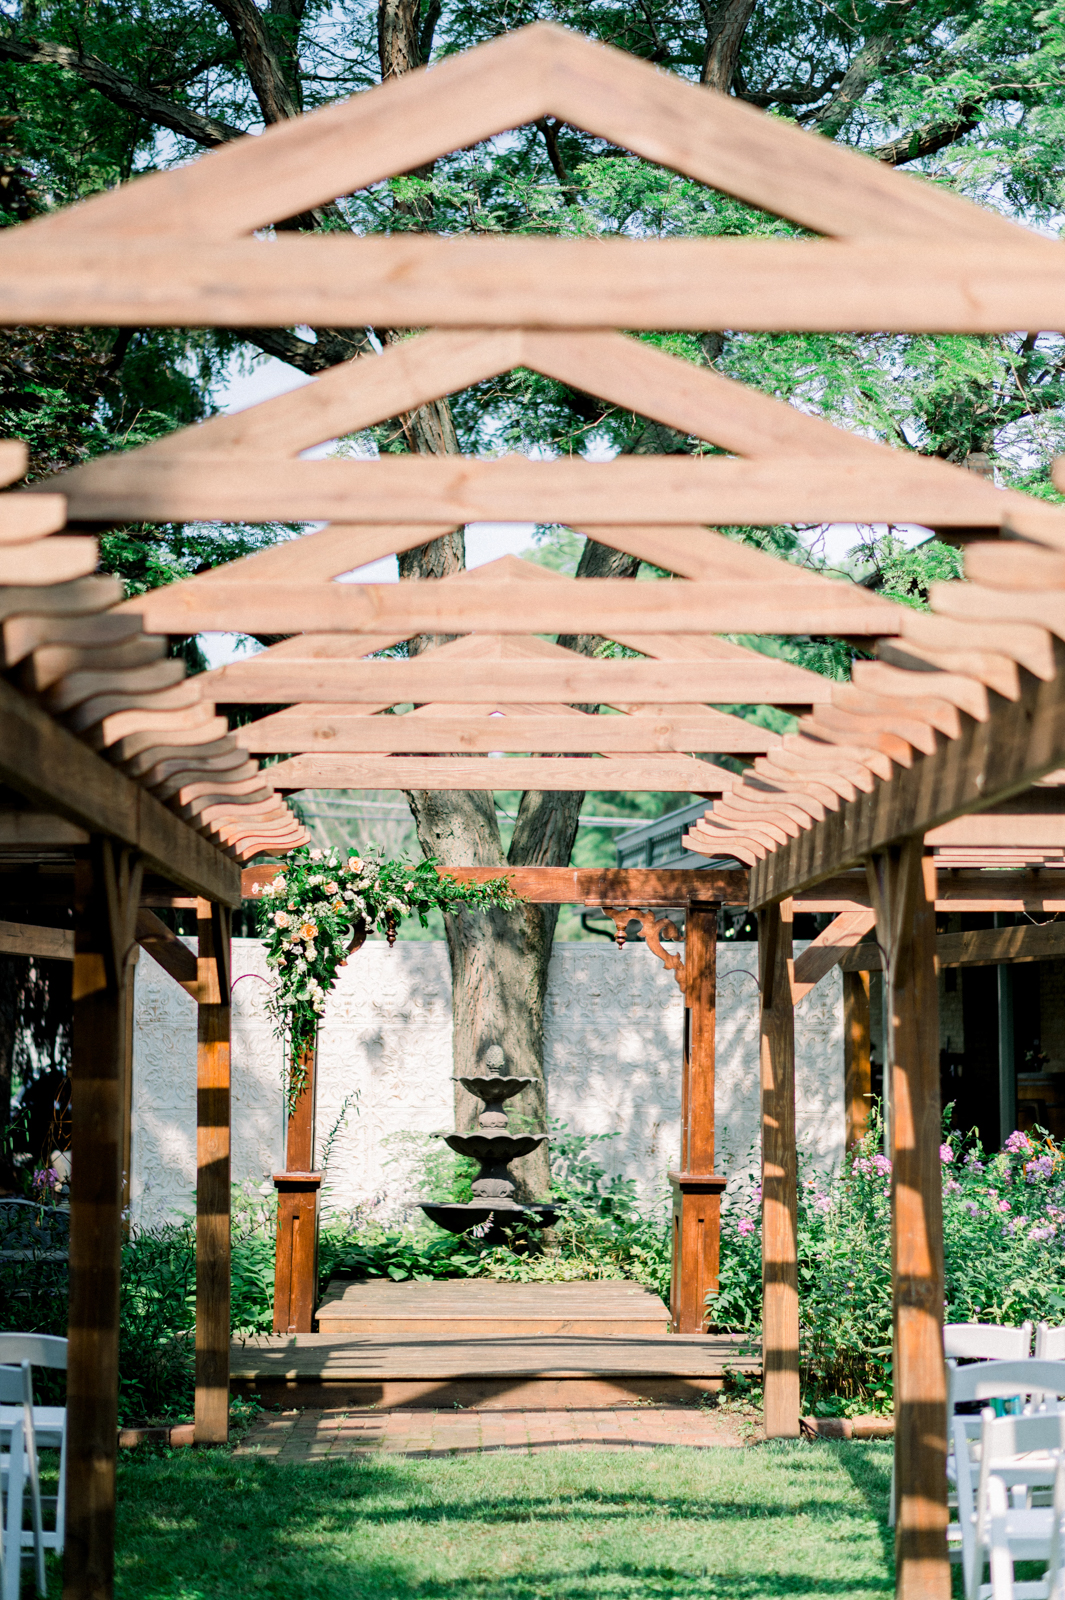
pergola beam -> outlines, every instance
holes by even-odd
[[[914,755],[912,767],[898,769],[890,782],[878,781],[870,793],[862,793],[758,861],[750,874],[753,907],[814,887],[823,878],[863,862],[865,858],[899,840],[940,827],[967,812],[980,811],[1015,795],[1061,764],[1065,755],[1065,644],[1054,641],[1056,677],[1048,682],[1023,674],[1020,700],[1012,702],[990,693],[988,720],[980,722],[962,714],[960,737],[948,740],[937,734],[932,754]],[[721,851],[728,847],[722,833]]]
[[[239,867],[124,774],[103,760],[40,707],[0,680],[0,779],[50,814],[57,813],[93,834],[104,835],[137,851],[148,870],[182,887],[231,906],[239,906]]]
[[[540,789],[550,791],[609,790],[623,792],[659,791],[692,794],[720,794],[732,788],[735,775],[716,765],[681,755],[653,755],[597,759],[574,757],[426,757],[335,755],[300,755],[269,768],[270,777],[278,792],[325,789],[476,791]]]

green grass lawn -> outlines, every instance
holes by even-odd
[[[118,1593],[122,1600],[317,1600],[591,1600],[640,1600],[652,1596],[728,1600],[789,1596],[858,1600],[893,1593],[890,1545],[885,1523],[891,1446],[871,1443],[796,1443],[729,1449],[544,1454],[532,1457],[492,1453],[434,1460],[387,1457],[306,1465],[282,1465],[220,1451],[124,1456],[119,1468]]]

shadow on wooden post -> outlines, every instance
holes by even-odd
[[[316,1038],[305,1044],[298,1059],[297,1073],[302,1075],[302,1085],[288,1116],[286,1140],[286,1171],[273,1176],[278,1198],[273,1329],[275,1333],[312,1332],[317,1290],[317,1217],[322,1175],[311,1170],[314,1157],[317,1061]]]
[[[870,975],[867,971],[843,972],[845,1087],[845,1149],[850,1152],[865,1136],[869,1127],[871,1088]]]
[[[792,902],[786,898],[759,911],[760,1047],[762,1138],[763,1367],[765,1432],[767,1437],[798,1437],[800,1432],[799,1335],[797,1264],[797,1171],[795,1111]]]
[[[668,1173],[673,1192],[673,1255],[670,1303],[673,1332],[702,1333],[707,1321],[706,1296],[719,1288],[720,1198],[726,1179],[714,1175],[715,1143],[716,955],[719,902],[690,900],[687,904],[684,971],[686,1000],[681,1123],[681,1171]]]
[[[894,1291],[894,1356],[896,1523],[896,1593],[903,1600],[946,1600],[952,1590],[947,1548],[946,1397],[942,1331],[944,1292],[940,1139],[938,992],[935,965],[934,864],[918,835],[871,857],[866,866],[887,984],[885,1081],[891,1098],[892,1248]]]
[[[197,988],[197,1138],[195,1443],[225,1443],[228,1437],[231,1267],[230,1104],[231,1034],[230,984],[230,911],[203,899],[197,901],[198,955]]]
[[[142,873],[139,857],[107,840],[95,839],[90,851],[75,863],[75,945],[73,983],[69,1348],[67,1382],[68,1464],[63,1592],[66,1600],[110,1600],[114,1589],[115,1469],[116,1464],[123,1132],[122,1119],[131,1012],[126,995],[137,954],[135,925]]]

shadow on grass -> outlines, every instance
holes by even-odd
[[[765,1600],[782,1596],[827,1600],[862,1600],[891,1594],[891,1577],[872,1560],[865,1508],[886,1497],[883,1464],[840,1459],[848,1450],[801,1447],[777,1451],[757,1470],[758,1492],[745,1499],[738,1451],[716,1469],[702,1452],[694,1476],[689,1459],[671,1472],[666,1458],[591,1455],[525,1460],[504,1471],[497,1459],[435,1463],[376,1458],[292,1467],[218,1452],[145,1455],[120,1468],[117,1600],[319,1600],[575,1600]],[[827,1478],[838,1460],[863,1498],[834,1494]],[[58,1569],[48,1587],[59,1594]]]

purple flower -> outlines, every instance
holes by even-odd
[[[1009,1154],[1026,1156],[1031,1154],[1034,1147],[1027,1135],[1019,1130],[1015,1130],[1005,1141],[1004,1150]]]
[[[826,1213],[831,1210],[831,1201],[828,1195],[823,1193],[816,1196],[814,1202],[815,1208],[822,1213]]]
[[[944,1194],[951,1194],[960,1193],[962,1188],[961,1184],[954,1180],[948,1178],[944,1184]]]
[[[892,1169],[890,1159],[883,1154],[877,1153],[873,1158],[874,1167],[878,1175],[883,1177],[889,1175]]]
[[[976,1218],[980,1215],[979,1207],[975,1202],[971,1201],[966,1203],[965,1209],[967,1210],[971,1217]]]
[[[760,1206],[762,1202],[762,1187],[760,1184],[755,1186],[752,1192],[752,1199],[754,1204]]]
[[[1056,1227],[1052,1224],[1041,1224],[1032,1228],[1028,1236],[1031,1241],[1040,1242],[1053,1238],[1056,1233]]]
[[[39,1195],[54,1193],[60,1185],[60,1178],[55,1169],[49,1167],[42,1169],[35,1169],[33,1173],[33,1186]]]
[[[999,1212],[1006,1213],[1012,1211],[1010,1200],[1002,1199],[997,1202],[996,1208]]]
[[[945,1142],[941,1144],[939,1153],[941,1162],[948,1163],[954,1161],[954,1152],[951,1145]]]
[[[1026,1181],[1033,1184],[1039,1177],[1048,1178],[1053,1174],[1053,1158],[1049,1153],[1045,1153],[1026,1163],[1025,1168]]]
[[[741,1236],[746,1237],[752,1235],[755,1231],[755,1224],[750,1218],[741,1218],[737,1224],[737,1231]]]

